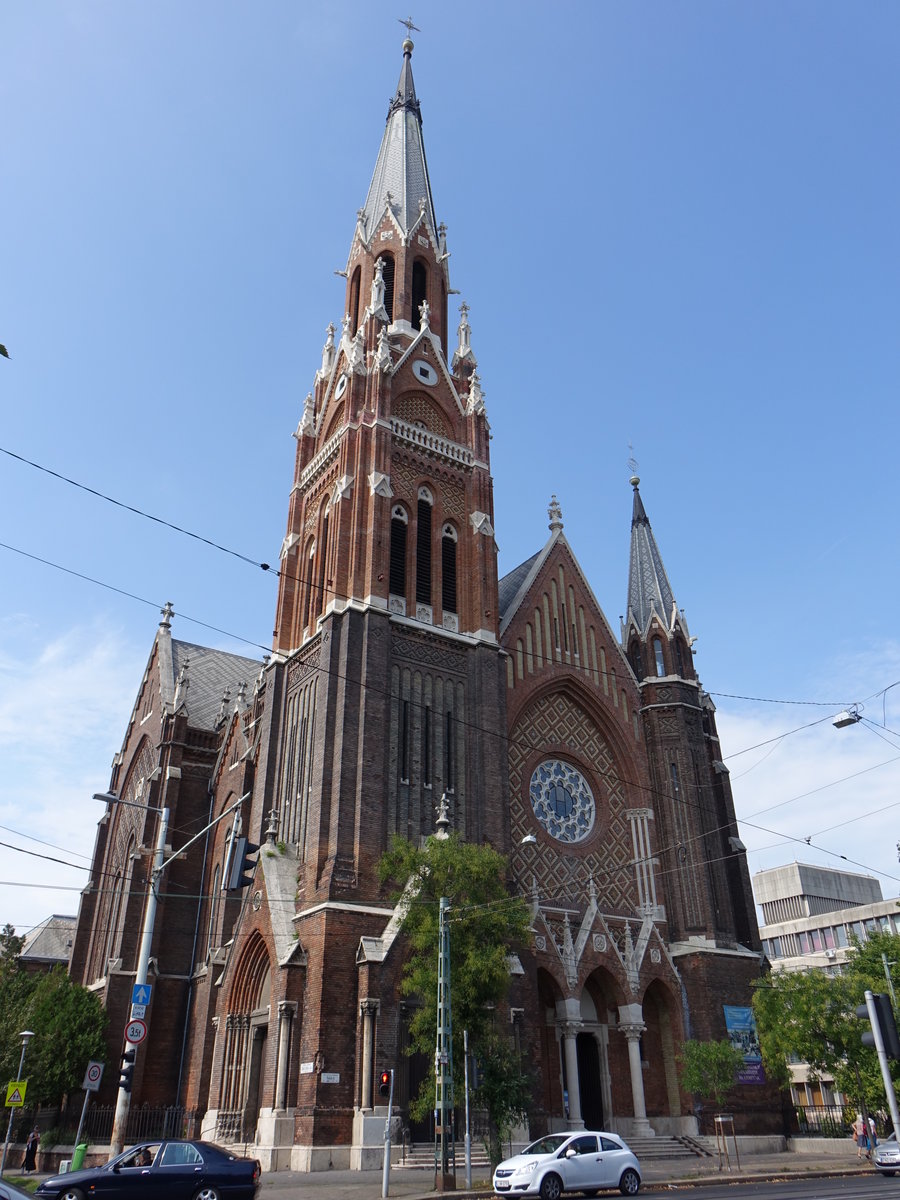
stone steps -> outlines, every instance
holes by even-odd
[[[406,1149],[405,1160],[392,1162],[392,1169],[435,1169],[435,1150],[433,1145],[428,1143],[418,1143]],[[473,1139],[471,1147],[471,1155],[472,1169],[481,1173],[490,1173],[490,1162],[482,1144]],[[456,1174],[465,1173],[465,1143],[457,1142],[455,1148]]]
[[[659,1135],[654,1137],[638,1136],[626,1137],[626,1142],[640,1162],[653,1160],[701,1158],[710,1157],[709,1152],[699,1143],[688,1137]]]

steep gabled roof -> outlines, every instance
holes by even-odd
[[[224,689],[228,687],[233,697],[243,683],[249,691],[261,668],[262,662],[222,651],[173,639],[171,644],[176,704],[184,702],[191,726],[213,731],[220,711]],[[179,681],[188,683],[187,689],[179,689]]]
[[[364,235],[367,240],[373,235],[390,201],[391,211],[403,235],[407,237],[418,220],[421,212],[420,202],[424,200],[426,216],[432,232],[436,232],[436,221],[425,155],[420,106],[416,96],[411,67],[412,42],[407,38],[403,44],[403,64],[397,90],[390,103],[386,126],[362,216]]]

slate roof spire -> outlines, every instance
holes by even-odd
[[[640,477],[632,475],[630,482],[634,490],[627,610],[628,620],[632,620],[640,633],[645,634],[654,613],[667,630],[673,628],[677,613],[673,592],[648,518],[639,491]]]
[[[416,95],[411,64],[413,42],[407,37],[403,43],[403,63],[396,91],[390,102],[384,134],[364,207],[359,213],[367,239],[372,235],[389,205],[405,237],[424,211],[432,232],[438,232],[425,155],[420,104]]]

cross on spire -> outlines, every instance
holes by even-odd
[[[419,28],[415,26],[411,17],[407,17],[406,19],[398,18],[398,22],[406,26],[407,30],[407,35],[411,40],[411,34],[413,31],[420,32]]]

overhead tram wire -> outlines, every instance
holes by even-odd
[[[0,541],[0,546],[87,582],[158,609],[162,607],[155,602],[66,567]],[[180,612],[183,619],[270,653],[269,647]],[[727,757],[732,758],[822,723],[829,718],[825,717],[788,731],[774,738],[743,749]],[[471,722],[458,720],[457,724],[461,727],[486,736],[504,737],[502,733],[480,727]],[[630,787],[659,799],[668,799],[668,794],[650,786],[632,782]],[[370,688],[389,698],[390,693],[368,681],[352,680],[348,677],[338,675],[345,681],[361,687]],[[707,837],[736,825],[739,821],[735,816],[735,820],[705,831],[700,836]],[[528,741],[506,738],[507,742],[521,745],[529,750],[534,748]],[[701,803],[694,801],[684,801],[700,812],[708,811]],[[757,827],[766,832],[781,836],[778,832],[764,827]],[[755,828],[751,821],[743,819],[743,823]],[[616,783],[625,782],[616,775]]]
[[[281,569],[235,550],[215,540],[111,496],[92,486],[85,484],[1,445],[0,452],[21,463],[126,511],[197,541],[279,578],[284,577],[295,583],[305,584],[313,589],[331,593],[337,599],[351,599],[326,585],[300,575],[288,575]],[[850,707],[853,702],[841,701],[830,702],[807,700],[780,699],[714,691],[708,691],[710,696],[765,704],[826,707],[830,709]],[[873,693],[867,700],[882,695],[900,682],[897,681]],[[554,660],[550,657],[534,655],[542,665],[552,665]],[[224,632],[207,625],[216,632]],[[247,642],[253,646],[259,643]]]

